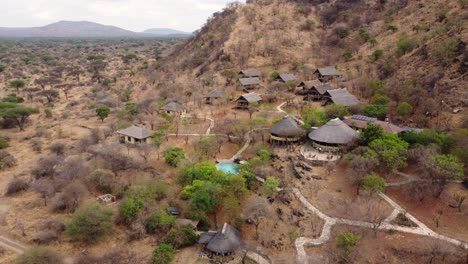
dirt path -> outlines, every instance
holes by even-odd
[[[27,248],[27,246],[26,246],[20,242],[16,241],[4,236],[0,235],[0,247],[18,254],[22,254]]]
[[[308,245],[320,245],[326,242],[330,239],[331,229],[335,224],[341,224],[369,228],[374,228],[382,230],[392,230],[426,236],[445,241],[446,242],[468,249],[468,243],[461,241],[436,233],[412,215],[405,210],[393,200],[381,192],[379,196],[394,208],[394,211],[381,223],[373,223],[362,221],[358,221],[340,218],[331,217],[326,215],[308,201],[302,194],[298,188],[293,188],[292,190],[295,195],[304,206],[315,214],[320,218],[325,221],[320,237],[315,239],[302,237],[296,239],[295,244],[297,252],[297,259],[299,263],[306,263],[307,256],[304,247]],[[405,227],[397,225],[391,223],[400,213],[404,213],[409,219],[417,225],[417,227]]]

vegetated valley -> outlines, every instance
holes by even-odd
[[[467,40],[468,1],[462,0],[443,1],[437,0],[418,1],[398,0],[360,1],[250,0],[245,4],[233,3],[213,15],[201,29],[189,38],[31,39],[0,39],[0,185],[3,192],[0,198],[0,263],[156,263],[466,263],[468,255],[467,169],[468,153],[467,75],[468,63]]]

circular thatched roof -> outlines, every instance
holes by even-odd
[[[237,250],[240,246],[240,232],[228,224],[225,223],[222,227],[219,228],[217,232],[209,242],[206,247],[209,250],[218,254],[225,254],[233,252]]]
[[[321,127],[309,133],[309,138],[314,141],[331,144],[347,144],[351,142],[357,138],[356,131],[344,123],[344,122],[337,118],[329,121],[328,123]]]
[[[305,135],[305,130],[301,128],[293,118],[289,116],[286,116],[272,127],[269,129],[270,133],[276,135],[280,137],[297,137]]]

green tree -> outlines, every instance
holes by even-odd
[[[368,146],[377,153],[380,159],[387,169],[394,170],[405,167],[406,165],[406,152],[408,148],[409,144],[401,139],[395,134],[384,133],[381,137],[372,141]]]
[[[3,102],[19,103],[23,103],[24,102],[24,98],[20,97],[13,93],[14,94],[10,94],[0,100]]]
[[[175,251],[172,245],[163,243],[162,243],[153,251],[152,256],[152,263],[155,264],[170,264],[174,258]]]
[[[192,206],[207,213],[212,213],[221,201],[221,194],[222,188],[220,184],[207,181],[194,180],[192,184],[187,186],[182,190],[181,194],[184,199],[189,199]]]
[[[363,140],[366,145],[375,140],[376,139],[381,138],[384,133],[384,132],[383,128],[379,125],[375,124],[369,124],[366,128],[362,130],[362,132],[361,136]]]
[[[372,53],[371,58],[372,56],[372,61],[374,61],[374,62],[378,60],[383,56],[384,52],[383,50],[379,49],[377,50],[376,50]]]
[[[157,150],[158,160],[160,159],[160,147],[162,144],[163,140],[165,136],[165,132],[161,130],[158,130],[154,132],[152,136],[152,142],[154,146],[155,146]]]
[[[407,102],[400,102],[396,110],[398,115],[404,118],[408,116],[412,113],[413,109],[413,107]]]
[[[363,111],[367,116],[374,117],[378,118],[382,120],[385,119],[388,112],[388,108],[386,105],[376,104],[369,104],[364,107]]]
[[[106,106],[100,106],[96,109],[96,113],[99,118],[103,122],[105,118],[107,118],[110,112],[110,108]]]
[[[112,229],[112,210],[106,207],[102,206],[98,204],[92,204],[85,207],[79,209],[74,213],[70,222],[66,226],[66,233],[73,241],[90,242],[94,242],[101,239],[104,236],[110,233]]]
[[[351,232],[343,232],[338,234],[336,239],[338,247],[344,251],[345,256],[348,256],[354,249],[357,243],[361,238],[362,237],[358,235]]]
[[[170,215],[164,210],[157,210],[157,211],[153,213],[145,219],[144,224],[145,229],[147,233],[152,234],[156,233],[157,230],[162,230],[160,231],[166,232],[174,225],[176,221],[176,217],[172,215]]]
[[[33,247],[28,249],[22,254],[18,257],[17,264],[51,264],[49,263],[58,264],[63,264],[64,262],[62,256],[55,252],[47,248],[43,247]]]
[[[185,159],[185,155],[183,149],[178,147],[174,147],[176,148],[171,148],[165,151],[164,156],[166,163],[173,167],[177,167],[180,162],[184,159]]]
[[[397,43],[397,55],[402,56],[410,52],[418,46],[418,44],[416,40],[405,37],[401,37]]]
[[[22,88],[24,88],[26,84],[25,80],[19,79],[15,80],[13,80],[9,82],[9,86],[16,89],[17,93],[19,93],[19,89]]]
[[[325,107],[325,112],[328,118],[328,119],[332,119],[339,118],[341,119],[345,117],[346,116],[350,115],[348,108],[342,105],[338,104],[332,104]]]
[[[301,116],[304,121],[304,125],[306,129],[310,129],[311,127],[315,127],[324,125],[328,120],[326,112],[322,109],[318,109],[311,107],[304,107],[301,112]]]
[[[193,245],[197,242],[198,238],[197,234],[195,233],[194,228],[190,225],[176,225],[170,229],[166,236],[164,240],[165,243],[170,243],[173,247],[178,249],[181,248]]]
[[[437,155],[432,157],[431,164],[432,169],[437,173],[443,178],[448,179],[459,180],[463,179],[464,175],[464,163],[460,162],[458,158],[452,155]]]
[[[263,189],[266,195],[269,196],[277,192],[277,189],[279,185],[279,181],[275,178],[270,176],[266,178],[266,179],[263,186]]]
[[[366,192],[372,194],[380,192],[384,192],[386,187],[386,180],[374,173],[371,174],[363,177],[360,181],[360,188]]]
[[[431,53],[432,58],[436,61],[441,63],[443,65],[447,65],[458,55],[460,50],[459,45],[460,47],[460,41],[455,37],[452,37],[445,39],[436,45],[433,49]]]
[[[137,196],[131,196],[125,198],[120,207],[120,213],[123,217],[125,222],[128,224],[132,223],[132,221],[136,218],[138,214],[143,208],[145,203],[144,202],[142,198]]]
[[[20,130],[24,130],[24,125],[27,120],[28,117],[33,114],[39,113],[39,110],[35,108],[27,107],[19,105],[13,103],[1,102],[0,105],[0,117],[13,120],[18,126]]]

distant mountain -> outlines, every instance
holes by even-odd
[[[192,33],[186,32],[181,31],[168,28],[151,28],[153,29],[148,29],[142,32],[142,33],[146,34],[150,34],[156,36],[188,36],[192,35]]]
[[[116,27],[85,21],[60,21],[41,27],[17,28],[5,28],[0,27],[0,37],[7,38],[22,38],[37,37],[44,38],[42,37],[59,38],[103,38],[126,37],[130,37],[145,36],[142,34],[138,33]]]

